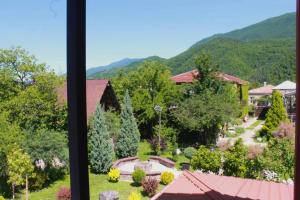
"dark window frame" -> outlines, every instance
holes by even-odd
[[[69,142],[70,164],[71,187],[72,197],[73,200],[89,200],[89,185],[88,168],[87,145],[87,132],[86,109],[86,70],[85,72],[86,64],[86,0],[67,0],[67,67],[68,111],[68,122]],[[296,117],[296,129],[295,150],[296,154],[295,167],[294,198],[296,200],[300,200],[300,192],[296,190],[300,187],[300,119]],[[296,29],[296,51],[297,85],[296,100],[298,106],[300,104],[300,22],[300,0],[297,0]],[[300,116],[300,107],[297,106],[296,110],[297,116]]]

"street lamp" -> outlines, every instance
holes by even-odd
[[[158,105],[157,104],[154,108],[154,109],[159,115],[159,123],[158,138],[158,152],[160,152],[160,138],[161,124],[161,117],[162,107]]]

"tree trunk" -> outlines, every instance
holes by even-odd
[[[15,200],[15,184],[13,182],[12,186],[12,190],[13,196],[12,195],[13,199],[14,200]]]
[[[26,200],[30,199],[29,198],[28,184],[28,176],[26,173]]]

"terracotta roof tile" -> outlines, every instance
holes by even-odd
[[[99,103],[106,88],[109,84],[109,80],[99,79],[97,80],[87,80],[86,83],[86,90],[87,96],[86,100],[87,106],[87,118],[89,118],[94,112],[96,108],[97,103]],[[66,102],[67,100],[67,87],[65,83],[61,88],[58,89],[58,101],[59,103]]]
[[[210,174],[206,174],[197,172],[192,173],[185,170],[182,175],[177,178],[168,186],[160,193],[154,196],[151,200],[163,200],[174,199],[178,200],[180,199],[189,200],[196,199],[203,200],[201,199],[214,200],[293,200],[293,186],[281,183],[270,182],[257,180],[237,178],[235,177],[222,176]]]
[[[199,76],[199,74],[197,70],[193,70],[186,72],[174,76],[170,78],[178,84],[185,83],[191,83],[195,81]],[[223,73],[219,73],[218,76],[221,80],[229,82],[231,82],[242,85],[248,84],[248,82],[241,79],[237,77],[227,74]]]
[[[271,95],[273,91],[274,87],[273,85],[267,85],[265,86],[249,90],[249,94],[258,94],[267,95]]]

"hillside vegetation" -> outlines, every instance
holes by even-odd
[[[227,73],[238,76],[243,79],[253,82],[257,82],[261,83],[265,81],[274,84],[281,82],[287,79],[291,80],[295,80],[295,70],[296,72],[295,61],[296,50],[295,43],[295,13],[289,13],[281,16],[271,18],[250,26],[237,30],[223,34],[217,34],[198,42],[185,51],[178,55],[169,59],[165,59],[158,57],[152,57],[132,63],[124,67],[116,69],[109,70],[103,73],[94,74],[92,78],[108,78],[113,77],[119,73],[134,70],[140,66],[144,61],[154,59],[159,61],[169,66],[173,74],[178,74],[190,70],[194,68],[194,58],[202,51],[210,53],[215,61],[219,66],[221,70]]]

